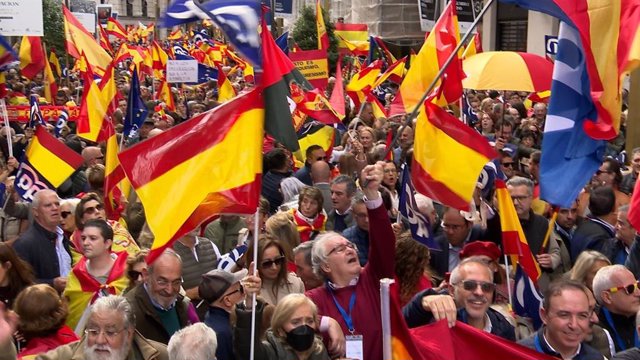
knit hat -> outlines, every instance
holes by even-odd
[[[203,275],[202,280],[198,288],[200,297],[208,303],[210,304],[216,301],[234,284],[242,280],[248,273],[247,269],[243,269],[237,272],[232,273],[222,270],[215,269]]]
[[[495,243],[486,241],[475,241],[465,245],[459,254],[460,259],[467,258],[473,256],[479,256],[483,255],[488,257],[492,259],[493,261],[497,261],[501,255],[501,251]]]

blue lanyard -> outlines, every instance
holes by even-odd
[[[537,352],[538,351],[540,353],[545,353],[542,348],[540,342],[539,335],[537,332],[534,338],[534,344]]]
[[[619,346],[621,351],[627,349],[627,347],[617,331],[613,322],[613,320],[610,313],[607,308],[602,308],[606,320],[615,336],[617,342]],[[638,335],[634,325],[634,344],[637,348],[639,346],[639,342]]]
[[[332,296],[333,299],[336,306],[344,320],[350,333],[354,334],[355,330],[352,319],[351,315],[353,308],[355,304],[356,296],[356,292],[354,288],[350,298],[349,305],[349,312],[347,313],[344,309],[339,303],[336,298],[333,291],[327,283],[327,288]]]

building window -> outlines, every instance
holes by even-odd
[[[498,1],[497,18],[496,45],[496,50],[503,51],[517,51],[526,52],[527,44],[528,11],[516,5],[502,3]]]
[[[133,0],[126,0],[126,16],[130,17],[133,16]]]
[[[144,17],[148,17],[148,4],[147,0],[141,0],[142,4],[142,16]]]

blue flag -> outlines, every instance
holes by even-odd
[[[34,128],[39,125],[46,125],[39,107],[38,99],[38,95],[30,95],[30,119],[28,124],[28,128]]]
[[[275,40],[276,43],[281,50],[287,55],[289,54],[288,38],[289,32],[287,32],[289,31],[285,32]]]
[[[9,42],[8,42],[4,36],[0,35],[0,71],[6,70],[7,66],[19,60],[19,58]]]
[[[520,265],[516,265],[516,269],[514,295],[514,309],[515,313],[523,317],[532,319],[535,330],[539,329],[542,324],[542,321],[539,314],[539,309],[543,299],[541,295],[537,290],[531,280],[522,269]]]
[[[60,114],[56,123],[55,130],[55,136],[59,138],[61,136],[61,132],[63,128],[67,125],[69,117],[68,111],[64,108],[60,113]]]
[[[558,48],[552,80],[550,103],[545,125],[540,166],[540,180],[541,198],[553,205],[569,208],[580,192],[601,165],[606,145],[605,141],[592,139],[584,131],[583,124],[590,119],[597,120],[597,111],[590,94],[590,80],[587,73],[584,50],[577,30],[561,22],[558,40]]]
[[[218,76],[218,70],[216,69],[200,63],[198,63],[198,81],[196,84],[204,83],[210,80],[217,80]],[[176,60],[195,60],[182,46],[178,45],[174,45],[173,50]],[[193,83],[186,83],[189,84],[195,84]]]
[[[252,63],[256,69],[261,69],[262,63],[260,48],[260,37],[257,31],[260,25],[261,3],[257,0],[216,0],[203,3],[191,0],[175,0],[168,7],[162,19],[162,26],[170,27],[202,19],[211,19],[216,26],[221,29],[234,48]]]
[[[141,126],[148,114],[148,110],[140,94],[140,88],[137,70],[137,67],[134,67],[127,102],[127,109],[124,122],[123,135],[125,138],[132,137],[132,135],[137,133],[137,131]]]
[[[405,165],[402,176],[402,182],[401,193],[399,199],[399,209],[401,214],[408,219],[412,236],[414,239],[431,249],[439,251],[441,250],[439,245],[435,242],[431,228],[431,225],[427,217],[420,213],[414,196],[415,192],[412,182],[408,166]]]

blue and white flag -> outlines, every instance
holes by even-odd
[[[60,113],[54,129],[56,138],[57,137],[61,137],[61,132],[64,127],[68,124],[69,115],[67,110],[63,109]]]
[[[39,107],[38,99],[38,95],[30,95],[30,119],[28,124],[28,128],[35,129],[36,126],[41,125],[46,125]]]
[[[193,37],[193,41],[196,42],[204,42],[210,44],[212,44],[211,39],[206,29],[201,29],[201,30],[195,33]]]
[[[514,297],[514,309],[515,313],[523,317],[531,319],[536,330],[543,324],[539,314],[539,309],[542,302],[543,298],[536,288],[531,280],[522,269],[520,265],[517,265],[515,278]]]
[[[402,215],[408,219],[412,236],[416,240],[431,249],[439,251],[441,250],[439,245],[434,240],[430,222],[426,216],[420,213],[414,196],[415,192],[412,182],[408,166],[405,165],[402,176],[402,185],[399,200],[399,210]]]
[[[575,29],[565,23],[561,23],[558,39],[558,49],[552,79],[550,104],[545,124],[540,167],[540,180],[541,198],[553,205],[569,208],[580,192],[600,166],[603,159],[606,143],[602,140],[594,140],[585,133],[583,126],[586,121],[597,120],[597,111],[590,94],[590,80],[586,69],[585,54],[579,34]]]
[[[170,27],[202,19],[211,19],[216,26],[221,29],[234,48],[252,63],[256,69],[262,69],[262,62],[260,48],[260,37],[258,31],[260,25],[261,3],[257,0],[218,0],[202,3],[192,0],[175,0],[168,7],[162,19],[162,26]]]

